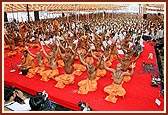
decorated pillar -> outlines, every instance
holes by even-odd
[[[26,6],[27,10],[28,22],[30,22],[30,18],[29,11],[29,7],[27,3],[27,8]]]

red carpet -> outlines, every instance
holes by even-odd
[[[35,95],[37,91],[41,91],[45,90],[48,94],[50,99],[68,108],[70,108],[74,110],[80,110],[80,109],[77,105],[78,102],[81,101],[87,102],[93,109],[93,110],[100,111],[164,111],[164,99],[162,95],[160,95],[160,97],[161,105],[159,106],[155,103],[155,99],[158,97],[160,89],[160,85],[159,87],[152,87],[151,84],[151,74],[147,73],[144,73],[142,69],[142,63],[144,59],[146,63],[147,62],[157,64],[156,59],[155,50],[154,52],[154,47],[152,46],[148,43],[144,43],[145,47],[143,52],[138,60],[137,60],[135,69],[134,70],[134,74],[129,82],[123,84],[123,88],[126,90],[126,94],[124,98],[119,97],[117,102],[116,104],[105,101],[105,97],[109,94],[107,94],[103,91],[104,87],[111,84],[112,83],[111,76],[110,72],[107,72],[106,76],[104,78],[100,78],[98,81],[98,86],[96,91],[94,92],[90,92],[86,95],[81,95],[77,93],[78,87],[77,83],[81,80],[82,80],[88,77],[87,76],[86,72],[84,73],[80,76],[75,76],[75,83],[72,85],[68,85],[63,89],[59,89],[54,87],[56,83],[56,81],[51,80],[47,82],[40,81],[41,77],[37,75],[33,78],[28,78],[22,75],[17,74],[20,72],[17,69],[18,60],[19,60],[22,54],[19,54],[12,58],[5,58],[4,61],[4,84],[7,85],[14,86],[31,94]],[[14,62],[14,67],[17,71],[13,73],[10,73],[11,68],[10,64]],[[151,52],[155,55],[153,60],[149,60],[148,57],[149,52]],[[112,67],[116,67],[118,60],[114,62]],[[59,69],[60,74],[64,73],[64,69]],[[39,51],[39,49],[32,49],[34,54],[34,52]]]

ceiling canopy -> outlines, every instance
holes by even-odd
[[[78,10],[82,11],[91,10],[124,10],[128,9],[128,8],[130,4],[122,4],[110,3],[104,2],[106,3],[100,3],[98,2],[97,4],[93,3],[87,4],[89,3],[83,4],[84,3],[80,4],[82,3],[76,4],[77,3],[73,4],[51,3],[53,4],[49,3],[42,3],[40,4],[30,3],[29,2],[24,4],[22,3],[23,4],[18,3],[14,4],[5,3],[4,6],[4,12],[27,12],[27,5],[28,7],[30,12],[33,11],[39,11],[43,10],[52,11],[74,11]],[[164,7],[164,4],[146,4],[146,6],[151,7],[155,7],[161,9],[165,8]]]

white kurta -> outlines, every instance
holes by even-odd
[[[30,98],[28,98],[24,100],[25,104],[21,104],[17,102],[13,101],[9,103],[4,105],[4,107],[5,107],[11,110],[16,111],[30,111],[31,109],[30,104],[29,106],[29,102]]]

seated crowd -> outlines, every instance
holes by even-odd
[[[105,93],[110,94],[104,99],[115,104],[117,100],[117,96],[122,96],[123,98],[126,93],[125,89],[122,86],[123,83],[129,81],[134,73],[135,63],[138,59],[143,51],[143,49],[145,46],[143,43],[144,37],[151,37],[151,41],[156,41],[164,37],[163,29],[164,31],[164,24],[163,20],[157,19],[158,20],[146,19],[141,19],[138,14],[119,14],[115,13],[111,18],[107,13],[103,19],[101,14],[99,14],[98,17],[92,14],[90,20],[85,20],[86,16],[81,14],[79,20],[75,20],[75,16],[70,16],[68,22],[65,17],[54,19],[47,19],[38,21],[15,23],[5,23],[4,40],[4,49],[9,51],[5,53],[5,58],[13,57],[19,53],[23,53],[22,57],[21,62],[18,66],[18,69],[29,78],[33,78],[35,74],[41,76],[41,81],[47,82],[49,80],[56,80],[55,88],[64,88],[66,85],[74,83],[75,75],[80,76],[83,72],[87,71],[87,78],[78,82],[79,89],[78,90],[78,94],[86,94],[92,91],[96,91],[97,87],[97,81],[106,75],[107,70],[108,71],[112,72],[112,84],[104,88]],[[114,60],[119,60],[119,62],[115,68],[111,68],[112,64]],[[60,75],[58,68],[64,68],[65,73]],[[39,51],[34,54],[30,51],[33,49],[38,49]],[[124,55],[123,59],[121,55]],[[74,63],[78,61],[80,63]]]

